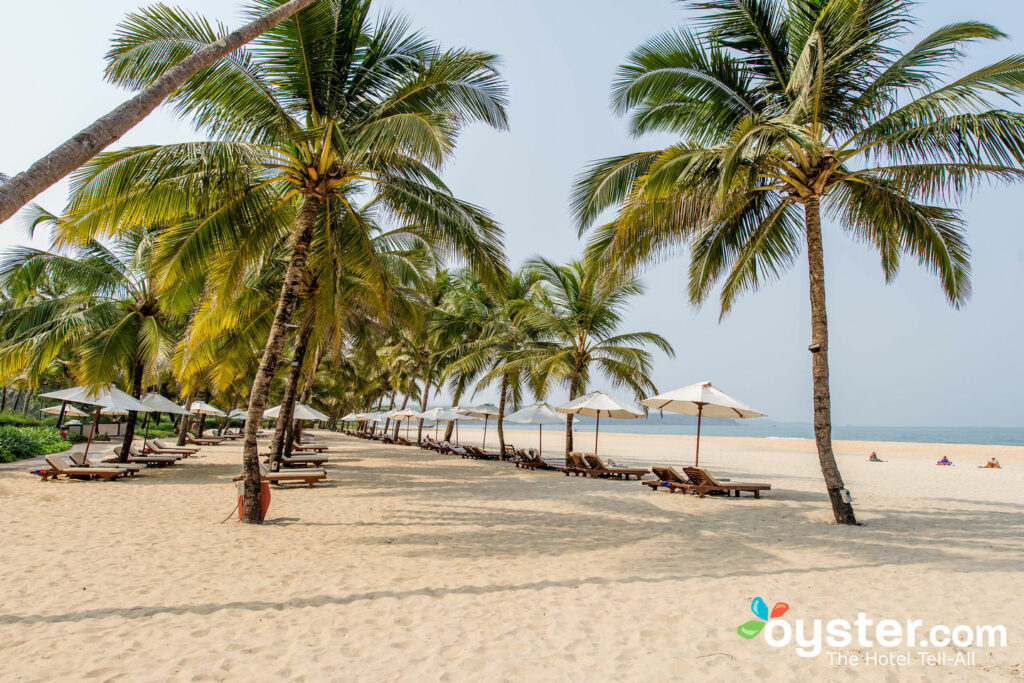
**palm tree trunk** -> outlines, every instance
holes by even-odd
[[[293,317],[302,283],[305,277],[307,258],[316,220],[323,202],[322,197],[311,195],[306,197],[297,221],[290,259],[283,283],[273,324],[251,389],[243,442],[243,522],[260,524],[260,484],[261,480],[257,446],[257,434],[271,383],[276,372],[290,323]]]
[[[572,427],[574,414],[567,414],[566,419],[566,434],[565,453],[566,463],[568,463],[569,454],[573,449],[573,436]],[[575,400],[578,396],[578,388],[579,378],[581,373],[578,366],[571,378],[569,396],[569,401]]]
[[[2,399],[0,399],[0,412],[6,411],[7,395],[7,388],[5,385],[2,389]]]
[[[23,415],[27,416],[29,412],[29,407],[31,402],[32,394],[31,389],[27,388],[25,391],[25,398],[23,406]]]
[[[311,316],[307,316],[306,324],[302,328],[296,344],[291,367],[287,376],[281,403],[281,410],[275,426],[275,432],[270,453],[272,471],[276,469],[276,465],[283,449],[285,436],[294,411],[297,394],[297,388],[303,365],[304,359],[313,330]]]
[[[452,434],[454,429],[455,423],[450,420],[447,424],[444,436],[444,440],[450,442]],[[452,407],[457,408],[461,399],[462,391],[462,387],[459,385],[454,393]]]
[[[141,92],[96,121],[36,162],[27,170],[0,185],[0,222],[5,221],[37,195],[76,169],[122,136],[145,118],[169,96],[196,74],[286,19],[296,12],[311,4],[315,0],[291,0],[217,41],[203,47],[168,70]]]
[[[126,463],[133,440],[138,413],[133,411],[129,411],[126,423],[126,428],[119,458],[119,462]],[[144,374],[144,367],[141,359],[135,359],[132,368],[132,375],[131,396],[136,399],[141,399],[143,372]]]
[[[813,197],[805,205],[806,234],[807,238],[809,271],[811,314],[814,429],[820,464],[833,509],[836,524],[856,524],[853,508],[844,495],[845,487],[832,450],[828,354],[828,334],[822,237],[819,200]]]
[[[393,438],[397,439],[403,420],[396,420],[395,423]],[[404,411],[408,403],[410,397],[409,393],[406,393],[401,406],[400,410]]]
[[[499,452],[504,458],[505,449],[505,445],[503,429],[503,420],[505,411],[507,392],[508,394],[509,375],[506,373],[502,375],[502,380],[500,388],[499,406],[499,414],[497,417],[497,430],[499,441]]]
[[[179,422],[179,430],[176,442],[176,445],[180,447],[185,445],[186,441],[187,432],[190,427],[191,417],[185,414]],[[186,410],[190,409],[194,396],[194,392],[190,391],[186,396],[186,400],[184,406]]]
[[[425,380],[423,392],[421,400],[421,413],[426,411],[430,389],[432,382],[434,369],[432,365],[431,365],[427,372]],[[417,439],[418,444],[422,442],[423,420],[419,420]]]

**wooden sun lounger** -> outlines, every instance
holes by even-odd
[[[584,457],[586,462],[591,466],[593,472],[590,476],[603,477],[612,477],[620,479],[629,479],[630,476],[635,476],[638,480],[643,476],[651,472],[646,468],[631,468],[625,467],[609,466],[605,461],[595,454],[586,454]]]
[[[486,452],[474,446],[464,445],[463,449],[467,452],[462,454],[462,458],[486,459],[495,460],[502,458],[500,454]]]
[[[182,446],[168,446],[158,439],[153,439],[148,442],[144,449],[143,453],[152,453],[160,455],[181,455],[186,456],[194,455],[199,453],[199,449]]]
[[[321,453],[326,451],[328,447],[326,444],[320,443],[310,443],[300,444],[292,443],[292,452],[302,452],[309,451]]]
[[[675,467],[669,466],[654,466],[651,471],[659,479],[652,481],[641,481],[642,485],[649,486],[653,491],[663,487],[670,492],[674,492],[677,490],[685,492],[689,486],[691,489],[695,484],[684,474],[679,472]],[[727,482],[731,480],[726,478],[716,478],[720,482]]]
[[[75,466],[65,458],[57,454],[46,455],[46,461],[51,469],[43,471],[42,475],[45,481],[51,477],[56,479],[60,474],[70,478],[78,478],[91,479],[95,477],[108,481],[127,474],[123,469],[110,467],[85,467]]]
[[[283,465],[287,467],[305,467],[309,466],[318,467],[322,467],[325,463],[329,462],[329,456],[321,454],[307,454],[305,455],[293,455],[289,457],[281,457],[278,461]]]
[[[271,472],[267,466],[261,463],[260,467],[262,479],[272,484],[281,485],[285,483],[306,483],[309,487],[313,487],[316,482],[327,480],[326,470],[315,468],[299,468],[275,472]],[[244,478],[241,476],[236,476],[233,481],[239,481]]]
[[[156,467],[170,466],[176,463],[184,457],[180,455],[142,455],[133,447],[131,447],[126,462],[132,464],[144,464],[148,466],[158,466]],[[121,445],[114,448],[115,456],[104,460],[103,463],[109,463],[120,462],[119,458],[122,449]]]
[[[728,497],[735,491],[736,497],[739,497],[741,492],[745,491],[752,492],[755,498],[760,498],[761,491],[771,490],[771,485],[767,483],[735,482],[726,482],[716,479],[702,468],[690,467],[685,467],[684,471],[692,483],[684,486],[671,484],[669,488],[676,487],[680,488],[685,492],[689,491],[703,497],[709,493],[724,493]]]
[[[582,453],[578,452],[570,452],[565,467],[562,471],[568,476],[571,474],[574,476],[587,476],[592,472],[592,468],[583,458]]]
[[[92,461],[85,455],[84,451],[74,451],[69,454],[70,459],[77,467],[86,467],[113,468],[123,470],[127,476],[133,476],[142,470],[142,466],[134,464],[116,462],[107,464],[98,464]]]
[[[195,437],[188,433],[185,438],[186,443],[189,443],[199,445],[217,445],[221,443],[221,441],[216,439],[202,438]]]

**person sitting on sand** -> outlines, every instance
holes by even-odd
[[[879,458],[875,452],[872,452],[869,458],[869,462],[886,462],[886,461]]]
[[[947,456],[943,456],[937,463],[937,465],[944,466],[952,466],[953,464],[948,458]]]
[[[1001,468],[1001,466],[995,457],[992,457],[984,466],[984,468]]]

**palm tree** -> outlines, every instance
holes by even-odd
[[[316,0],[290,0],[283,4],[266,2],[266,14],[255,16],[250,23],[231,33],[221,30],[205,44],[199,43],[193,45],[188,55],[183,57],[175,67],[164,73],[140,93],[91,124],[32,165],[29,169],[13,178],[0,174],[0,200],[0,222],[5,221],[34,197],[73,171],[107,146],[117,140],[146,117],[180,86],[192,77],[275,25]],[[160,12],[163,8],[158,6],[147,11]]]
[[[70,358],[76,375],[85,385],[97,387],[123,379],[130,394],[139,399],[144,385],[163,368],[169,366],[172,349],[180,334],[180,325],[160,306],[152,251],[159,231],[136,229],[123,232],[120,240],[108,246],[96,241],[77,248],[69,255],[23,247],[10,248],[0,263],[0,278],[12,291],[41,277],[48,283],[46,296],[40,296],[37,287],[25,288],[20,304],[4,312],[2,329],[5,340],[0,347],[0,366],[19,365],[30,375],[47,368],[58,357]],[[133,440],[137,413],[129,411],[120,459],[125,461]],[[42,213],[37,222],[53,218]]]
[[[428,242],[463,259],[491,280],[504,269],[499,229],[481,209],[454,198],[435,171],[452,153],[461,127],[474,120],[506,128],[505,90],[493,55],[467,50],[446,50],[409,29],[407,21],[388,15],[370,20],[370,0],[323,1],[304,9],[181,87],[170,100],[179,112],[217,141],[132,148],[97,156],[76,174],[63,239],[74,240],[117,231],[123,218],[176,226],[160,243],[166,278],[175,279],[190,271],[210,270],[226,292],[235,289],[254,259],[262,257],[283,235],[288,237],[288,260],[272,325],[250,393],[244,444],[244,520],[258,523],[259,474],[255,433],[306,275],[308,254],[318,226],[330,226],[332,212],[349,212],[356,218],[355,198],[369,195],[381,212],[418,225]],[[215,33],[208,21],[167,7],[123,23],[109,57],[108,78],[121,86],[142,87],[159,77],[196,43]],[[348,247],[356,261],[367,252],[368,229],[352,235]],[[261,11],[268,0],[253,0],[253,13]]]
[[[528,262],[527,267],[542,285],[541,294],[527,301],[520,315],[529,319],[531,325],[540,328],[540,339],[517,352],[505,366],[508,371],[527,369],[531,374],[534,393],[539,397],[546,396],[556,382],[568,387],[570,401],[586,392],[595,371],[599,371],[613,386],[629,389],[637,399],[658,391],[649,377],[652,371],[652,353],[643,347],[652,345],[671,357],[675,353],[667,340],[653,332],[619,332],[623,314],[631,299],[644,293],[642,285],[634,276],[623,276],[607,269],[597,261],[574,261],[561,265],[544,258],[538,258]],[[566,418],[566,455],[573,450],[572,414]]]
[[[905,254],[937,274],[943,293],[955,308],[970,295],[969,254],[961,212],[946,205],[987,181],[1020,181],[1024,146],[1024,115],[996,107],[996,101],[1012,102],[1024,93],[1024,56],[1013,56],[950,80],[951,67],[963,61],[968,44],[1006,37],[994,27],[973,21],[944,26],[901,52],[913,24],[909,0],[714,0],[688,3],[703,12],[696,32],[682,29],[656,37],[637,48],[619,70],[611,98],[618,113],[629,113],[634,135],[661,130],[683,138],[669,148],[597,161],[577,181],[572,202],[582,230],[592,225],[603,209],[618,205],[616,220],[595,230],[590,252],[625,268],[659,258],[687,243],[691,248],[689,295],[694,304],[704,303],[718,283],[723,316],[738,296],[774,280],[794,264],[806,244],[810,289],[814,427],[820,463],[837,523],[854,524],[855,517],[832,451],[826,305],[821,222],[822,210],[851,237],[877,247],[886,282],[893,280]]]

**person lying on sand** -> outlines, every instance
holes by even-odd
[[[868,461],[871,462],[887,462],[886,461],[879,458],[875,452],[871,452],[870,456]]]
[[[943,456],[937,463],[937,465],[944,466],[953,466],[953,463],[949,460],[947,456]]]
[[[979,466],[982,468],[1001,468],[1001,466],[995,457],[993,457],[983,466]]]

